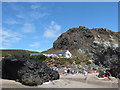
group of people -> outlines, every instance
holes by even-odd
[[[111,77],[110,69],[107,69],[103,71],[103,78],[109,78],[107,79],[111,80],[112,76]],[[85,81],[87,78],[88,74],[87,70],[83,70],[85,71],[83,72],[85,77]]]
[[[108,69],[101,69],[101,71],[99,73],[98,77],[101,78],[107,79],[107,77],[110,81],[111,80],[111,76],[112,78],[109,67]]]
[[[70,74],[74,75],[76,72],[74,70],[70,70],[70,68],[66,69],[68,70],[64,70],[65,75],[69,75]],[[83,72],[81,73],[83,73],[85,78],[83,79],[86,80],[88,75],[88,74],[87,70],[83,70]]]
[[[64,70],[64,73],[68,74],[66,75],[70,74],[74,74],[76,72],[74,70],[70,70],[70,68],[66,69],[68,70]]]
[[[109,69],[105,70],[104,71],[103,78],[107,78],[111,80],[111,74]]]
[[[66,68],[68,69],[65,69],[63,73],[60,74],[63,75],[61,74],[67,75],[71,74],[74,75],[80,73],[84,75],[84,80],[87,80],[88,74],[89,73],[90,74],[98,72],[99,72],[98,78],[99,77],[100,78],[108,79],[111,80],[112,76],[111,75],[109,67],[108,69],[103,69],[103,68],[99,71],[101,72],[97,71],[85,70],[84,70],[76,72],[75,70],[71,70],[71,68]]]

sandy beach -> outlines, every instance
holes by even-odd
[[[71,74],[66,76],[64,75],[60,75],[60,79],[58,80],[56,80],[44,83],[43,85],[33,86],[26,86],[21,84],[21,83],[11,80],[1,79],[2,83],[2,88],[118,88],[118,80],[116,78],[112,78],[112,80],[108,80],[98,79],[96,76],[96,74],[90,74],[88,75],[88,79],[86,80],[84,80],[84,76],[85,75],[81,74],[72,75]]]

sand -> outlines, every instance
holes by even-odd
[[[116,78],[112,78],[112,80],[107,80],[109,79],[104,80],[102,79],[98,79],[96,76],[96,74],[90,74],[88,75],[88,79],[86,80],[84,80],[84,75],[80,74],[74,75],[69,74],[71,75],[64,76],[66,75],[61,75],[59,80],[56,80],[45,83],[43,85],[33,86],[26,86],[21,84],[21,83],[11,80],[0,79],[1,82],[2,80],[2,88],[118,88],[118,80]]]

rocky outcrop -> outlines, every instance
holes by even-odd
[[[117,50],[119,49],[118,42],[119,37],[120,39],[120,34],[117,32],[112,32],[112,31],[105,28],[101,28],[89,29],[83,26],[81,26],[77,28],[72,28],[70,29],[66,32],[60,35],[57,40],[53,43],[53,49],[55,49],[70,50],[71,52],[75,50],[76,50],[73,54],[72,52],[73,56],[74,56],[78,54],[79,57],[79,54],[88,55],[90,59],[93,59],[96,64],[99,65],[103,65],[107,67],[109,67],[113,61],[114,62],[117,59],[120,54],[120,52]]]
[[[30,58],[23,56],[24,57],[12,56],[11,57],[7,57],[3,59],[2,60],[2,78],[7,79],[16,80],[22,83],[23,84],[32,86],[35,85],[40,85],[44,83],[44,82],[48,82],[50,80],[54,80],[59,79],[59,75],[58,72],[51,69],[42,63],[40,61],[33,58]]]
[[[118,61],[114,62],[111,66],[111,71],[110,69],[112,76],[113,76],[120,79],[120,61]]]

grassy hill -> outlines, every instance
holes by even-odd
[[[14,55],[19,55],[20,56],[25,55],[29,55],[31,53],[38,53],[40,52],[26,50],[14,49],[1,49],[0,51],[0,55],[1,53],[3,58],[4,57]]]

